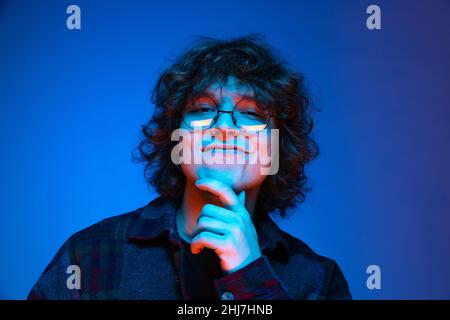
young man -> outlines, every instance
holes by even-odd
[[[205,38],[194,43],[160,77],[154,90],[153,99],[156,108],[152,119],[143,128],[144,139],[139,146],[139,158],[146,163],[146,179],[161,195],[146,206],[129,213],[107,219],[75,234],[65,243],[47,267],[29,294],[30,299],[339,299],[350,299],[351,295],[346,281],[338,265],[332,260],[318,255],[301,241],[279,229],[268,214],[275,211],[285,218],[287,209],[303,201],[307,190],[304,166],[318,155],[318,148],[311,136],[313,121],[309,115],[310,107],[302,76],[291,70],[275,56],[268,46],[257,38],[248,37],[226,41]],[[78,278],[67,273],[69,267],[80,273]]]

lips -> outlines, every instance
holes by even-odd
[[[217,144],[213,144],[211,145],[207,145],[207,146],[202,148],[202,152],[205,152],[209,150],[223,150],[221,151],[231,150],[240,151],[244,153],[250,153],[243,148],[239,146],[231,145],[226,145],[222,144],[222,145]]]

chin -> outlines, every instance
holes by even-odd
[[[247,165],[240,165],[232,164],[228,165],[224,164],[216,165],[182,165],[183,171],[188,180],[195,181],[202,178],[210,178],[219,180],[230,186],[233,190],[238,191],[245,189],[250,189],[259,186],[264,181],[265,177],[259,174],[259,167],[255,167]]]
[[[245,169],[245,165],[239,166],[232,164],[229,165],[225,164],[216,165],[204,165],[197,169],[197,174],[199,178],[211,178],[219,180],[225,183],[231,187],[235,190],[241,186],[243,178],[243,174]]]

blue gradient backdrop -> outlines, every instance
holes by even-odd
[[[323,111],[317,115],[316,137],[322,149],[322,155],[307,168],[314,190],[290,220],[280,222],[281,227],[308,243],[316,252],[337,259],[347,277],[355,298],[370,299],[450,298],[450,193],[450,113],[449,109],[450,77],[450,2],[442,0],[426,1],[216,1],[65,1],[3,1],[0,5],[0,299],[22,299],[61,245],[71,234],[106,217],[130,211],[149,202],[156,195],[144,183],[141,165],[132,163],[130,154],[140,138],[139,126],[151,116],[150,91],[159,73],[195,35],[230,37],[251,33],[263,33],[292,65],[305,74],[316,105]],[[66,7],[71,4],[80,5],[82,13],[82,31],[69,31],[66,27]],[[382,31],[371,31],[366,28],[366,7],[371,4],[380,5],[382,12]],[[380,265],[382,272],[382,290],[371,291],[366,288],[366,267],[371,264]]]

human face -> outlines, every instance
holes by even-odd
[[[214,101],[221,112],[216,122],[212,127],[205,130],[198,130],[194,130],[181,120],[180,128],[188,130],[190,134],[190,139],[183,139],[183,147],[200,156],[203,161],[196,163],[192,161],[188,163],[181,163],[182,170],[187,179],[192,183],[199,179],[210,178],[219,180],[227,184],[236,191],[258,188],[263,182],[267,175],[261,173],[263,167],[267,167],[267,155],[273,153],[271,139],[268,132],[275,127],[273,121],[269,119],[268,124],[264,130],[257,133],[243,131],[236,127],[230,112],[244,99],[248,100],[249,105],[254,102],[254,93],[249,87],[241,83],[234,77],[229,77],[225,84],[213,83],[207,87],[204,93],[208,96],[209,102]],[[207,161],[217,159],[222,161]],[[194,137],[195,132],[199,138]]]

